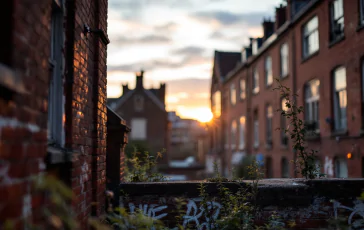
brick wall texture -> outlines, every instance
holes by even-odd
[[[41,196],[35,193],[30,178],[51,168],[45,161],[47,153],[47,118],[48,98],[50,75],[49,66],[51,39],[51,20],[52,4],[56,1],[46,0],[35,1],[27,0],[20,0],[11,2],[6,9],[12,12],[6,22],[12,25],[8,33],[10,43],[1,47],[12,47],[6,64],[12,71],[16,73],[25,86],[28,94],[14,94],[10,100],[0,97],[0,224],[5,220],[13,220],[17,225],[16,229],[20,229],[24,218],[35,218],[40,215],[44,203]],[[65,106],[65,148],[72,152],[72,160],[62,167],[67,172],[59,177],[65,182],[70,185],[75,195],[73,205],[82,228],[87,228],[86,221],[90,215],[100,215],[104,209],[104,197],[106,177],[105,173],[106,161],[106,83],[106,46],[98,36],[94,34],[83,35],[83,28],[85,23],[93,29],[107,30],[107,0],[63,0],[62,4],[64,8],[64,32],[65,40],[63,51],[65,66],[63,74]]]

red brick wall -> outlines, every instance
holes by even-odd
[[[0,223],[7,219],[14,221],[18,229],[22,228],[22,218],[38,217],[41,212],[42,199],[34,191],[30,178],[45,169],[44,158],[46,154],[47,132],[47,115],[48,81],[49,73],[48,66],[50,34],[49,28],[51,7],[49,1],[40,1],[35,4],[31,1],[13,1],[13,11],[12,18],[5,19],[7,23],[13,20],[12,34],[4,34],[4,36],[12,36],[11,44],[5,45],[12,48],[9,59],[12,71],[16,72],[31,96],[18,94],[13,96],[11,100],[7,101],[0,97],[0,203]],[[4,73],[1,69],[0,79]]]
[[[33,1],[21,0],[14,2],[12,20],[13,24],[11,44],[6,45],[13,48],[9,64],[12,70],[16,72],[28,91],[27,95],[15,94],[9,101],[0,96],[0,207],[0,220],[11,219],[17,221],[21,225],[20,217],[37,217],[42,213],[43,197],[35,193],[31,185],[30,178],[49,167],[53,173],[59,171],[44,162],[47,152],[47,109],[49,85],[49,77],[51,1],[40,1],[35,4]],[[87,219],[91,214],[98,215],[102,213],[104,209],[106,143],[106,46],[96,34],[89,34],[86,39],[82,32],[84,24],[88,24],[92,29],[107,30],[107,0],[94,0],[92,1],[65,1],[66,12],[64,25],[65,39],[64,53],[65,65],[64,83],[65,109],[65,120],[66,148],[72,152],[72,163],[61,167],[68,167],[71,176],[67,178],[67,173],[60,175],[64,181],[70,185],[75,195],[73,205],[82,228],[87,228]],[[92,202],[97,203],[92,207]]]

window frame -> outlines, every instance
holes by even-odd
[[[280,128],[281,134],[280,132],[281,140],[281,145],[284,146],[288,146],[288,134],[284,131],[287,129],[287,117],[282,115],[280,115]],[[285,106],[287,102],[286,98],[282,97],[280,101],[280,109],[287,112],[288,108],[285,109],[286,106]],[[285,143],[284,139],[285,141],[286,139],[287,143]]]
[[[307,124],[311,124],[312,122],[316,122],[316,127],[314,131],[313,129],[314,132],[319,133],[320,131],[320,84],[321,84],[320,80],[316,78],[306,82],[304,92],[305,93],[304,100],[304,105],[305,111],[304,116],[306,125]],[[308,95],[308,91],[317,81],[318,83],[317,95]],[[314,109],[315,107],[316,105],[316,109]]]
[[[304,23],[301,30],[302,32],[302,55],[303,59],[305,59],[309,57],[319,51],[320,49],[319,23],[319,19],[317,15],[315,15],[309,19],[305,24]],[[309,51],[309,39],[311,35],[312,37],[315,32],[317,32],[317,43],[318,45],[316,50]],[[314,21],[312,20],[317,20],[317,27],[313,30],[310,31],[306,33],[305,28],[307,28],[310,22]],[[306,40],[307,37],[307,41]],[[305,43],[307,42],[307,44]]]
[[[348,170],[349,172],[348,167],[348,163],[346,158],[342,157],[335,157],[334,162],[334,174],[335,178],[347,178],[349,177]],[[346,176],[340,176],[341,172],[341,170],[340,170],[342,165],[341,164],[341,163],[345,163],[346,167]],[[338,167],[339,166],[341,167]]]
[[[260,143],[259,136],[259,116],[257,111],[254,112],[253,129],[253,144],[254,148],[258,148]]]
[[[230,133],[231,139],[230,144],[231,150],[235,150],[237,141],[237,132],[238,126],[237,128],[237,123],[236,119],[233,119],[230,124]]]
[[[236,106],[236,97],[237,91],[234,83],[231,83],[229,91],[230,103],[230,105],[234,106],[235,104]]]
[[[344,7],[343,0],[331,0],[329,4],[329,11],[330,31],[330,37],[329,35],[330,42],[334,42],[338,40],[344,36],[345,21],[344,20]],[[339,5],[338,2],[342,2],[341,3],[342,10],[341,8],[342,15],[337,18],[335,18],[335,10],[336,12],[335,7]],[[341,25],[340,31],[341,32],[336,34],[335,29],[335,28],[337,25]],[[337,22],[341,20],[343,21],[341,22]]]
[[[272,61],[273,63],[272,57],[270,55],[266,56],[266,57],[264,61],[265,77],[265,84],[267,88],[273,84],[273,71],[272,69],[273,65]]]
[[[134,117],[136,118],[132,118],[131,121],[130,125],[131,125],[130,139],[132,140],[143,141],[147,140],[148,124],[148,122],[146,118],[138,117]],[[137,137],[133,135],[135,135],[135,131],[133,134],[133,130],[136,130],[135,125],[132,124],[137,121],[141,121],[145,123],[143,123],[144,131],[144,135],[140,135],[143,137]]]
[[[289,46],[287,42],[284,42],[280,47],[280,77],[281,79],[286,77],[288,76],[289,68]],[[285,63],[286,68],[283,68],[283,64]],[[283,50],[286,50],[286,53],[284,54]],[[286,69],[285,72],[283,72],[283,69]],[[282,61],[285,60],[284,62]]]
[[[48,125],[47,129],[48,133],[47,137],[48,141],[48,144],[60,147],[64,147],[65,143],[65,110],[64,87],[64,59],[62,51],[65,42],[64,35],[63,20],[64,22],[64,12],[62,8],[62,4],[58,1],[52,1],[51,28],[50,51],[50,57],[49,61],[50,67],[50,80],[49,84],[48,107]]]
[[[332,75],[332,89],[333,95],[332,93],[333,99],[332,101],[333,105],[333,115],[334,119],[333,126],[333,130],[336,132],[346,132],[347,130],[347,80],[346,67],[342,66],[338,66],[333,70]],[[336,73],[343,69],[345,72],[345,88],[336,89]],[[342,111],[339,109],[341,100],[344,100],[346,104],[345,111],[345,116],[343,116]],[[338,94],[342,93],[345,94],[345,99],[337,98]],[[340,124],[338,120],[338,118],[340,120]]]
[[[273,108],[271,104],[267,104],[266,107],[266,115],[266,142],[268,145],[272,145],[273,131]]]
[[[258,94],[260,90],[259,85],[259,75],[257,67],[254,67],[252,75],[253,75],[252,78],[252,90],[253,94]]]
[[[239,121],[239,148],[240,150],[244,150],[245,148],[245,141],[246,125],[246,116],[240,116]]]
[[[290,177],[289,162],[287,158],[288,157],[283,156],[281,159],[281,174],[282,178],[288,178]]]
[[[239,90],[240,88],[239,96],[240,100],[245,100],[246,98],[246,80],[243,78],[242,77],[239,81]],[[244,83],[243,85],[241,84]]]
[[[359,11],[359,25],[362,25],[363,27],[364,23],[364,0],[359,0],[359,9],[358,7]]]

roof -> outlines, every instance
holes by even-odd
[[[225,77],[231,70],[235,68],[237,64],[241,62],[241,52],[233,52],[217,51],[216,49],[215,54],[215,62],[217,62],[220,73],[220,77]]]
[[[118,98],[108,98],[107,101],[111,109],[115,110],[123,104],[134,94],[135,90],[130,90],[124,95]],[[155,95],[155,93],[147,89],[144,89],[143,91],[160,109],[165,111],[165,106],[163,102]]]

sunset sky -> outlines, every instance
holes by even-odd
[[[247,45],[249,36],[258,36],[262,35],[261,23],[264,17],[273,17],[275,8],[283,0],[142,0],[109,0],[108,33],[111,42],[108,48],[108,97],[117,97],[121,95],[121,84],[128,83],[133,88],[135,84],[135,73],[142,68],[145,70],[145,87],[158,87],[161,82],[165,82],[167,86],[167,111],[175,111],[182,117],[202,120],[209,115],[209,92],[214,50],[235,51],[240,51],[243,45]]]

